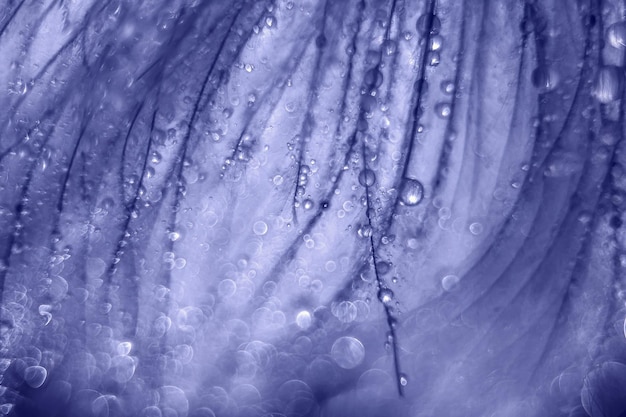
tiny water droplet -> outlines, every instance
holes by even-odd
[[[406,386],[408,384],[408,380],[406,375],[404,374],[400,374],[399,381],[401,386]]]

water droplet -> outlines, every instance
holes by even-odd
[[[280,175],[276,175],[275,177],[274,175],[273,181],[274,185],[280,185],[284,182],[284,178]]]
[[[153,164],[157,164],[161,162],[162,158],[162,156],[159,152],[155,151],[151,153],[151,161]]]
[[[434,67],[440,64],[441,60],[441,57],[439,52],[437,51],[431,51],[428,56],[429,65]]]
[[[408,383],[408,379],[406,375],[404,374],[400,374],[399,381],[401,386],[406,386]]]
[[[469,227],[470,232],[474,235],[478,235],[482,233],[484,228],[483,229],[483,225],[481,223],[475,222],[476,223],[472,223]]]
[[[412,179],[405,179],[401,185],[399,199],[400,197],[400,203],[406,206],[414,206],[420,203],[423,198],[424,191],[422,185],[419,181]]]
[[[132,348],[132,343],[127,341],[119,343],[116,350],[119,355],[125,356],[129,355],[130,352]]]
[[[622,49],[626,48],[626,22],[622,21],[622,22],[615,23],[609,26],[607,30],[607,39],[610,45],[615,48]]]
[[[459,283],[460,279],[458,276],[454,275],[447,275],[442,278],[441,283],[442,286],[445,291],[452,291],[456,286]]]
[[[347,369],[352,369],[361,364],[365,356],[365,349],[362,343],[354,337],[345,336],[337,339],[333,344],[331,350],[331,356],[336,363],[342,368]]]
[[[109,370],[112,379],[119,383],[125,383],[129,381],[133,376],[135,372],[136,366],[135,362],[133,358],[129,356],[118,355],[112,358],[111,362],[111,366]]]
[[[304,330],[308,329],[312,323],[312,319],[311,315],[309,311],[304,310],[304,311],[299,312],[296,317],[296,322],[297,326]]]
[[[390,289],[384,288],[379,291],[379,299],[383,304],[388,305],[392,303],[394,299],[394,294]]]
[[[52,314],[50,313],[52,310],[52,306],[45,304],[41,304],[38,309],[39,313],[44,319],[44,325],[48,325],[52,319]]]
[[[369,187],[374,185],[376,181],[376,176],[374,172],[370,169],[366,168],[359,173],[358,179],[360,184],[365,187]]]
[[[261,236],[266,234],[268,230],[268,227],[266,223],[262,221],[258,221],[253,224],[253,231],[256,235]]]
[[[447,81],[443,81],[440,86],[442,92],[446,94],[451,94],[454,92],[455,88],[455,86],[453,82],[448,80]]]
[[[218,292],[220,296],[225,298],[233,296],[235,294],[237,287],[236,283],[233,280],[229,279],[223,279],[218,285]]]
[[[554,90],[558,84],[559,78],[556,72],[552,69],[544,66],[536,68],[532,73],[531,78],[533,85],[541,91],[546,92]]]
[[[47,377],[47,371],[44,367],[40,366],[30,366],[25,369],[24,374],[24,380],[29,386],[33,388],[37,388],[41,387],[44,383]]]
[[[593,96],[601,103],[606,104],[621,98],[623,86],[623,71],[619,68],[615,66],[605,66],[601,68],[596,76],[592,92]]]
[[[391,269],[391,264],[387,262],[383,261],[381,261],[376,263],[376,269],[379,275],[386,275]]]
[[[362,225],[357,231],[358,236],[362,238],[368,238],[372,236],[372,231],[373,233],[372,227],[369,225]]]
[[[397,48],[397,44],[394,40],[388,39],[383,42],[382,46],[384,53],[388,56],[392,55],[396,52]]]
[[[333,315],[342,323],[348,323],[352,322],[356,319],[357,315],[357,307],[352,302],[348,301],[343,301],[339,303],[332,306],[332,311]]]
[[[417,32],[421,35],[426,35],[430,29],[432,35],[438,34],[441,28],[441,22],[439,18],[435,15],[428,13],[420,16],[416,23],[416,28]]]
[[[450,116],[451,112],[451,107],[449,103],[438,103],[435,107],[435,111],[438,116],[442,118],[446,118]]]
[[[175,412],[169,414],[178,416],[187,415],[189,410],[189,403],[185,393],[183,390],[175,386],[164,386],[159,389],[159,401],[162,409],[170,409]]]
[[[315,279],[317,280],[313,280],[310,285],[310,289],[314,292],[318,293],[322,291],[323,289],[323,284],[321,280]]]
[[[368,88],[373,89],[380,87],[383,82],[383,75],[377,68],[373,68],[366,72],[364,79],[364,83]]]
[[[429,45],[429,49],[432,51],[438,51],[436,50],[442,49],[441,48],[443,44],[443,39],[440,35],[435,35],[430,38]]]

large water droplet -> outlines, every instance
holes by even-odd
[[[47,371],[44,367],[40,366],[31,366],[26,368],[24,374],[24,380],[29,386],[33,388],[37,388],[41,387],[44,383],[47,377]]]
[[[160,404],[161,408],[169,408],[175,411],[177,416],[187,415],[189,408],[189,403],[185,393],[183,390],[175,386],[164,386],[159,389],[160,399]]]
[[[296,323],[301,329],[305,330],[309,328],[312,323],[312,317],[309,311],[304,310],[304,311],[299,312],[296,317]]]
[[[111,365],[109,371],[112,379],[119,383],[125,383],[129,381],[133,376],[136,368],[136,364],[133,358],[129,356],[118,355],[112,358]]]
[[[344,301],[332,306],[332,313],[337,319],[343,323],[349,323],[355,320],[357,316],[357,308],[352,302],[348,301]]]
[[[441,20],[436,16],[428,13],[420,16],[416,22],[416,26],[417,32],[421,35],[426,35],[430,28],[430,34],[434,35],[438,34],[441,28]]]
[[[370,169],[366,168],[359,173],[358,179],[360,184],[365,187],[369,187],[375,184],[376,180],[376,177],[374,172]]]
[[[414,206],[420,203],[423,198],[424,191],[422,185],[419,181],[412,179],[405,179],[402,184],[400,188],[400,203],[406,206]]]
[[[365,356],[365,349],[362,343],[357,338],[345,336],[337,339],[332,346],[331,351],[331,356],[336,363],[342,368],[347,369],[352,369],[361,364]]]
[[[623,85],[623,71],[619,68],[615,66],[604,66],[599,71],[595,79],[592,93],[597,100],[604,104],[607,104],[620,98],[622,93]]]
[[[366,72],[364,79],[365,85],[369,88],[377,88],[381,86],[383,82],[383,75],[377,68],[373,68]]]
[[[554,90],[558,84],[559,80],[558,74],[552,69],[548,67],[543,66],[537,68],[532,72],[531,79],[533,85],[541,91],[546,92]]]
[[[379,299],[383,304],[388,305],[392,303],[394,298],[393,299],[394,295],[393,293],[390,289],[384,288],[379,291]]]
[[[607,30],[607,39],[610,45],[616,48],[621,49],[626,48],[626,22],[622,21],[622,22],[615,23],[609,26]]]

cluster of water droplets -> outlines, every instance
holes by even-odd
[[[312,173],[311,169],[308,165],[304,164],[300,166],[297,179],[296,198],[294,204],[296,208],[301,207],[305,210],[310,210],[314,208],[314,202],[307,193],[306,188],[309,181],[309,177]]]

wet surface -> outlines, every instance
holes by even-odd
[[[15,416],[269,417],[400,416],[569,416],[618,417],[626,415],[626,260],[623,207],[625,195],[624,54],[626,50],[626,5],[617,1],[251,1],[4,1],[0,16],[0,414]]]

